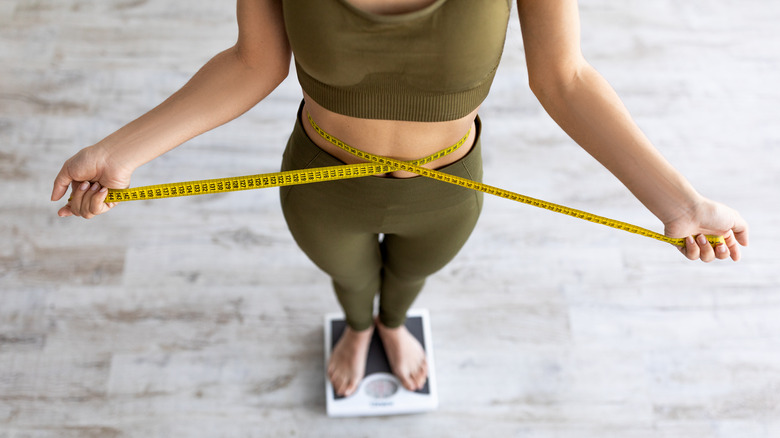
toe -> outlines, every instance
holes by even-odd
[[[355,380],[352,380],[347,384],[343,395],[346,396],[351,396],[357,389],[359,385],[359,381]]]
[[[345,396],[346,394],[347,385],[347,381],[343,379],[337,379],[333,382],[334,389],[337,395],[341,396]]]
[[[418,370],[416,377],[417,388],[420,389],[424,386],[427,380],[428,374],[428,370],[427,363],[423,362]]]
[[[405,389],[406,389],[410,391],[416,391],[417,389],[416,383],[414,378],[413,377],[410,373],[405,373],[401,378],[401,382]]]

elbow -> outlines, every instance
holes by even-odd
[[[269,73],[274,79],[274,81],[277,86],[283,82],[289,75],[291,60],[291,52],[289,51],[282,52],[274,56],[274,61],[269,67]]]
[[[274,87],[275,88],[281,84],[289,75],[290,65],[290,58],[286,58],[286,62],[278,62],[272,67],[268,73]]]
[[[256,78],[262,78],[263,82],[272,88],[276,88],[280,84],[288,77],[290,69],[291,57],[291,51],[282,49],[265,51],[261,53],[251,53],[251,51],[243,50],[240,45],[236,45],[232,49],[233,54],[243,65],[247,70],[252,71]]]
[[[538,100],[542,103],[557,99],[564,99],[566,94],[571,90],[578,86],[588,74],[589,70],[593,68],[584,60],[554,67],[539,68],[534,70],[529,70],[529,87]]]

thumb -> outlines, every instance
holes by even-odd
[[[62,198],[67,192],[68,188],[73,180],[70,176],[64,165],[55,179],[51,196],[51,201],[56,201]]]

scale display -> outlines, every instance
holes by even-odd
[[[369,350],[366,365],[366,374],[355,393],[348,397],[343,397],[336,394],[328,378],[326,376],[326,406],[328,416],[336,417],[392,415],[417,413],[435,410],[438,405],[429,318],[428,311],[423,308],[409,311],[407,316],[406,327],[412,335],[416,337],[425,350],[428,367],[428,378],[425,384],[420,390],[410,391],[404,388],[398,378],[393,375],[378,332],[374,331]],[[346,323],[342,314],[327,314],[325,318],[324,336],[325,340],[325,370],[329,361],[331,352],[346,327]]]

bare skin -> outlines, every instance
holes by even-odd
[[[348,326],[334,348],[329,361],[327,372],[336,393],[341,396],[350,396],[356,391],[365,374],[365,365],[371,340],[374,330],[378,330],[393,373],[400,380],[403,387],[412,392],[422,388],[427,380],[428,372],[428,366],[424,349],[419,342],[403,325],[397,328],[389,328],[382,324],[380,320],[376,317],[374,326],[364,331],[356,331]]]
[[[579,18],[576,0],[516,0],[522,31],[530,87],[547,112],[580,146],[607,168],[664,224],[666,236],[688,238],[682,255],[692,260],[740,259],[740,247],[748,244],[748,225],[735,210],[699,195],[688,181],[666,161],[639,129],[613,89],[582,57],[579,35]],[[105,203],[106,188],[118,189],[129,186],[132,173],[138,167],[187,141],[244,113],[264,98],[288,76],[291,52],[284,27],[280,0],[237,0],[239,36],[236,45],[213,57],[185,86],[160,105],[94,145],[83,149],[65,162],[54,182],[51,199],[56,202],[72,187],[72,199],[57,212],[60,216],[76,216],[88,219],[111,210],[115,205]],[[307,110],[323,129],[347,143],[371,153],[407,160],[423,157],[455,143],[472,126],[477,110],[462,119],[434,123],[360,119],[332,113],[304,95]],[[393,368],[407,388],[415,388],[428,372],[419,344],[405,329],[390,329],[377,324]],[[362,378],[370,335],[363,332],[349,332],[336,346],[328,372],[334,387],[353,393]],[[432,5],[435,0],[343,0],[364,11],[377,14],[403,14]],[[440,167],[464,156],[473,144],[473,137],[456,153],[429,164],[430,168]],[[309,135],[321,148],[350,163],[353,159],[309,131]],[[724,234],[725,243],[714,248],[699,237],[703,234]],[[395,177],[413,176],[396,172]]]
[[[356,391],[365,373],[365,366],[371,339],[374,331],[374,327],[361,331],[356,331],[348,326],[334,348],[329,361],[327,373],[337,395],[344,396],[350,396]]]
[[[414,391],[422,388],[427,380],[428,372],[428,366],[424,349],[417,339],[410,333],[404,325],[397,328],[389,328],[383,325],[377,317],[375,323],[387,355],[393,374],[400,379],[401,383],[407,390]]]
[[[335,113],[325,109],[304,92],[304,114],[309,113],[317,124],[325,131],[349,145],[373,154],[390,157],[404,161],[415,160],[442,150],[456,143],[468,132],[469,134],[464,144],[454,152],[424,165],[425,168],[436,169],[453,163],[465,157],[473,146],[476,137],[475,120],[479,107],[463,118],[442,122],[416,122],[363,119],[351,117]],[[340,160],[349,164],[365,162],[332,144],[320,136],[304,118],[303,126],[309,138],[319,147]],[[406,178],[418,176],[412,172],[396,171],[390,174],[395,178]]]

